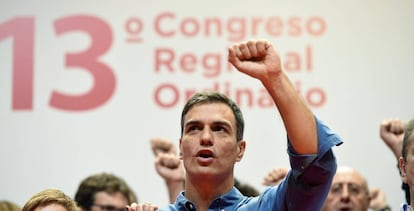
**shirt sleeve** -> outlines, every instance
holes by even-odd
[[[300,155],[296,153],[288,140],[288,152],[290,160],[291,169],[285,179],[276,187],[271,187],[264,190],[259,199],[262,209],[260,210],[320,210],[325,200],[331,185],[333,177],[336,171],[337,165],[336,160],[331,147],[337,146],[343,143],[339,136],[331,131],[328,127],[315,117],[317,127],[318,143],[318,154],[312,154]]]

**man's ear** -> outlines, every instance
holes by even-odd
[[[183,160],[182,153],[181,145],[182,141],[180,137],[179,142],[179,159],[182,160]]]
[[[237,143],[238,145],[238,151],[236,160],[237,162],[241,161],[244,155],[246,145],[246,141],[242,140]]]
[[[400,157],[399,159],[399,163],[400,175],[402,179],[403,182],[406,183],[407,183],[407,176],[406,167],[406,163],[403,157]]]

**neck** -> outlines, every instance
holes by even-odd
[[[233,188],[234,184],[234,180],[233,176],[228,176],[220,178],[204,176],[196,177],[187,176],[185,187],[185,195],[187,199],[193,202],[196,206],[198,210],[207,210],[210,205],[214,200],[227,193]]]

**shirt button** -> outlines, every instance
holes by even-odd
[[[186,208],[190,210],[195,210],[194,205],[190,202],[186,202],[185,205]]]

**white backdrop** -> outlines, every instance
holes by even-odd
[[[414,78],[414,24],[413,1],[291,1],[210,1],[206,2],[186,1],[112,1],[108,0],[72,1],[65,0],[43,1],[21,1],[0,0],[0,198],[14,201],[21,205],[34,193],[46,188],[59,188],[73,196],[80,181],[88,175],[104,171],[114,173],[124,178],[133,188],[141,201],[150,201],[163,205],[167,203],[167,194],[164,184],[155,172],[149,142],[150,137],[168,138],[177,142],[180,134],[179,117],[187,93],[197,89],[214,88],[236,98],[236,93],[245,89],[252,95],[251,99],[241,98],[239,102],[246,118],[247,152],[242,162],[237,164],[236,176],[260,189],[263,176],[272,168],[288,165],[284,129],[276,110],[260,103],[262,88],[258,82],[229,68],[226,61],[227,47],[233,43],[253,38],[268,39],[277,46],[290,76],[317,116],[331,126],[344,139],[345,144],[334,149],[340,165],[350,165],[361,171],[368,179],[370,186],[383,188],[394,211],[405,199],[400,187],[400,181],[394,157],[379,138],[379,124],[384,118],[395,117],[407,120],[413,117],[414,103],[409,85]]]

